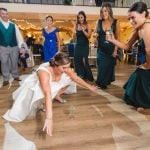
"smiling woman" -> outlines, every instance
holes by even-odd
[[[91,36],[91,30],[89,24],[88,24],[86,19],[86,15],[84,11],[80,11],[77,16],[77,22],[74,26],[74,34],[73,34],[76,38],[77,40],[75,48],[74,58],[75,70],[76,71],[78,76],[85,80],[94,81],[93,75],[88,61],[89,51],[89,39]]]
[[[53,26],[53,17],[51,16],[47,16],[45,19],[46,23],[46,27],[42,29],[42,32],[45,39],[44,44],[44,48],[43,46],[44,52],[44,62],[48,62],[51,59],[56,55],[56,53],[60,51],[60,40],[59,35],[58,31],[59,32],[57,28]]]
[[[141,107],[146,108],[150,108],[150,44],[149,40],[150,34],[150,21],[148,18],[149,13],[147,7],[147,5],[143,2],[135,2],[130,8],[128,12],[128,18],[131,24],[134,28],[136,31],[131,38],[128,43],[122,43],[114,38],[113,36],[108,40],[113,43],[119,47],[127,50],[137,41],[135,40],[139,40],[139,48],[138,55],[139,57],[139,53],[146,57],[142,63],[141,61],[142,64],[138,66],[134,73],[130,76],[128,80],[124,86],[125,91],[124,100],[125,100],[127,104],[135,106],[136,108]]]
[[[116,46],[112,43],[107,41],[107,37],[111,36],[113,33],[117,39],[118,38],[119,24],[117,20],[113,17],[113,12],[110,4],[108,3],[104,3],[101,8],[100,11],[100,15],[101,19],[98,20],[96,26],[95,32],[98,36],[97,39],[98,43],[97,56],[97,73],[98,71],[96,83],[99,88],[106,89],[111,83],[111,82],[115,81],[115,69],[117,53],[117,46]]]
[[[40,102],[42,102],[41,99],[45,99],[46,116],[45,123],[43,128],[43,132],[45,130],[48,135],[52,136],[52,122],[53,118],[52,109],[52,100],[54,99],[62,103],[66,101],[62,99],[61,95],[67,90],[73,86],[70,85],[72,85],[76,86],[75,82],[76,83],[87,89],[91,90],[92,92],[96,92],[97,88],[87,83],[76,75],[76,74],[70,67],[70,60],[67,54],[63,53],[58,53],[54,58],[54,59],[50,61],[50,63],[43,64],[37,69],[36,73],[29,75],[21,85],[13,94],[13,98],[15,101],[11,109],[7,111],[3,117],[4,118],[9,121],[18,122],[22,122],[25,118],[35,114],[39,106]],[[74,93],[77,91],[76,90],[71,92]]]

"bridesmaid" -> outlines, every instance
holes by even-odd
[[[106,34],[110,32],[114,33],[114,34],[117,39],[118,35],[118,22],[113,16],[113,12],[110,4],[108,3],[104,3],[101,8],[100,12],[100,16],[101,18],[97,23],[95,32],[97,36],[98,47],[97,52],[97,69],[98,75],[97,73],[97,78],[96,82],[97,86],[103,89],[106,89],[109,84],[115,80],[115,66],[116,62],[117,50],[118,48],[114,44],[107,41],[106,39],[107,35]]]
[[[127,82],[124,87],[125,91],[124,99],[127,104],[135,106],[137,108],[141,107],[146,108],[150,108],[150,44],[149,40],[150,34],[150,21],[148,18],[149,13],[147,7],[147,5],[143,2],[135,2],[131,7],[128,12],[128,19],[133,27],[136,31],[131,38],[128,43],[125,44],[120,42],[113,37],[113,36],[108,38],[108,40],[116,45],[121,48],[126,50],[129,49],[139,38],[139,43],[140,53],[145,56],[146,59],[142,62],[141,61],[142,64],[137,67],[137,68],[129,78]]]
[[[74,35],[75,35],[77,40],[76,42],[75,53],[74,60],[75,66],[75,70],[78,76],[85,80],[92,81],[94,80],[91,70],[88,60],[89,52],[89,39],[91,35],[91,31],[88,24],[86,20],[86,16],[84,12],[82,11],[80,11],[77,16],[77,22],[74,27]]]
[[[43,46],[44,52],[44,62],[48,62],[51,59],[56,55],[56,53],[60,51],[60,40],[59,35],[58,31],[59,32],[57,28],[53,26],[53,17],[51,16],[47,16],[45,20],[46,20],[46,25],[48,25],[44,28],[42,30],[43,35],[45,39],[44,44],[44,48]]]

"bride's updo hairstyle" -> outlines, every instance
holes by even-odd
[[[68,54],[61,52],[59,53],[57,53],[53,59],[49,61],[51,67],[52,65],[52,67],[66,65],[70,63],[70,59],[68,55]]]

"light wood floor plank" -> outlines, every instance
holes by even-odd
[[[42,128],[44,121],[44,112],[41,111],[37,112],[36,118],[32,119],[27,119],[20,123],[14,123],[10,122],[10,126],[14,129],[14,133],[18,133],[27,140],[32,141],[35,145],[37,150],[150,150],[150,111],[146,110],[142,113],[137,112],[133,107],[126,105],[122,99],[124,91],[122,87],[125,82],[128,78],[130,74],[134,71],[135,67],[134,65],[130,65],[121,63],[116,66],[116,81],[109,86],[107,90],[103,91],[99,90],[99,95],[94,94],[82,88],[78,87],[78,93],[70,95],[63,95],[64,98],[68,100],[66,104],[62,104],[55,101],[53,103],[54,118],[53,129],[53,136],[49,137],[42,132]],[[14,81],[11,88],[5,87],[0,88],[0,117],[12,106],[12,92],[20,85],[15,81]],[[9,137],[9,132],[6,133],[4,126],[6,122],[2,117],[0,119],[0,149],[3,149],[4,143],[7,144]],[[11,137],[12,140],[15,140],[16,135]],[[96,75],[96,69],[93,69],[94,75]]]

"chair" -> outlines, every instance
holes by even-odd
[[[88,57],[91,63],[92,60],[94,60],[94,64],[89,64],[92,66],[97,66],[97,60],[96,62],[97,55],[96,57],[97,53],[97,48],[93,47],[95,46],[94,45],[90,46],[89,56]]]
[[[131,49],[131,50],[126,52],[125,50],[124,53],[124,62],[127,63],[125,62],[130,63],[137,64],[137,50],[135,49],[136,50]]]
[[[75,43],[72,43],[68,44],[68,51],[69,57],[72,61],[72,65],[74,66],[74,55],[75,47]]]
[[[29,67],[33,67],[35,64],[32,51],[29,49],[29,58],[26,59],[27,65]]]
[[[34,66],[36,62],[36,60],[39,56],[40,59],[42,59],[43,46],[39,44],[34,44],[33,47],[32,56],[33,54]]]

